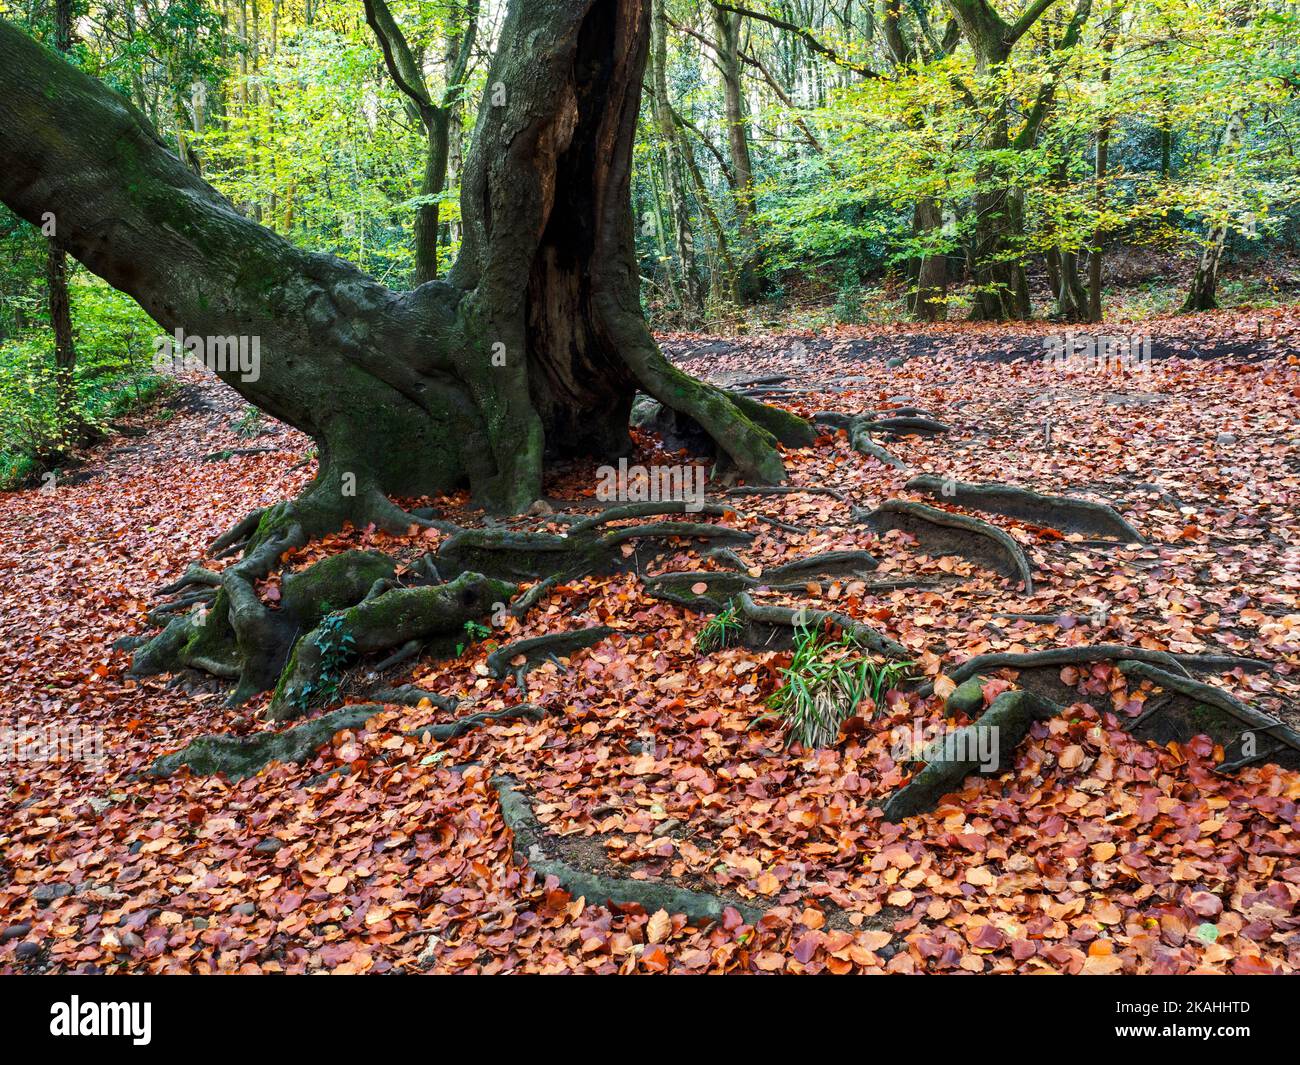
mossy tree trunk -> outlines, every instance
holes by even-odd
[[[132,297],[168,332],[260,338],[257,379],[230,366],[216,372],[249,402],[311,435],[318,445],[320,473],[295,505],[294,521],[309,537],[353,519],[397,524],[401,517],[387,497],[438,493],[468,484],[479,502],[496,511],[519,512],[538,497],[548,456],[615,457],[630,450],[626,418],[636,391],[645,391],[701,425],[746,478],[772,483],[785,476],[777,442],[810,443],[812,430],[800,420],[727,393],[680,373],[662,357],[642,317],[632,234],[630,166],[649,32],[650,0],[515,0],[506,15],[462,182],[463,248],[448,278],[395,293],[334,257],[305,252],[251,221],[178,160],[133,105],[3,22],[0,34],[0,200],[31,223],[54,210],[65,247],[92,270]]]
[[[976,320],[1027,319],[1033,314],[1023,260],[1023,195],[999,163],[989,161],[978,167],[974,203],[977,221],[970,251],[975,287],[971,317]],[[984,147],[994,159],[1016,145],[1011,135],[1010,102],[996,85],[996,75],[1006,65],[1017,42],[1033,27],[1056,0],[1033,0],[1018,19],[1009,22],[986,0],[946,0],[947,6],[974,54],[978,79],[989,79],[993,99],[979,101],[987,119]]]

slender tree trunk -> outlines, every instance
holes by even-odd
[[[739,15],[715,6],[712,10],[718,53],[718,63],[722,77],[729,155],[734,182],[734,195],[741,250],[737,258],[739,273],[736,283],[737,296],[748,303],[760,295],[759,274],[761,263],[755,219],[755,197],[752,160],[749,143],[748,120],[745,110],[739,48],[741,19]]]
[[[61,448],[74,445],[82,430],[82,419],[79,413],[75,382],[76,353],[71,312],[66,254],[58,238],[59,219],[55,211],[55,233],[48,238],[46,272],[49,319],[54,339],[54,375],[56,402],[56,430],[59,434]],[[58,51],[65,54],[72,49],[72,21],[71,0],[56,0],[54,44]]]
[[[420,188],[421,197],[436,197],[441,195],[446,185],[448,165],[451,116],[447,108],[432,108],[427,121],[427,142],[425,168]],[[440,203],[434,199],[417,207],[414,225],[414,240],[415,260],[414,283],[418,285],[437,278],[440,224]]]
[[[665,183],[675,251],[680,266],[681,282],[679,290],[683,298],[683,309],[688,315],[698,312],[703,303],[700,281],[696,264],[681,162],[682,150],[682,134],[674,120],[667,88],[667,23],[662,0],[654,0],[652,33],[651,78],[651,95],[655,122],[663,146]]]
[[[911,313],[921,321],[934,322],[945,320],[947,311],[946,301],[947,269],[946,255],[941,253],[924,253],[917,257],[913,293],[909,299]],[[943,226],[943,213],[940,204],[932,197],[923,197],[914,207],[913,232],[916,237],[937,233]]]
[[[1103,245],[1107,234],[1104,226],[1099,222],[1094,231],[1089,259],[1089,272],[1087,318],[1088,322],[1097,323],[1103,321],[1102,291]],[[1108,171],[1109,148],[1113,121],[1108,111],[1101,116],[1097,130],[1095,156],[1095,207],[1100,220],[1106,203],[1106,182]],[[1101,78],[1104,101],[1108,92],[1112,72],[1111,55],[1114,44],[1114,37],[1109,35],[1103,43],[1104,63]]]
[[[1181,309],[1184,313],[1217,309],[1217,279],[1229,231],[1229,225],[1225,222],[1211,226],[1199,257],[1186,300]],[[1222,137],[1220,150],[1229,150],[1237,144],[1243,131],[1244,123],[1240,113],[1234,112],[1229,118]]]

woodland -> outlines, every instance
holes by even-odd
[[[0,0],[0,974],[392,973],[1281,974],[1300,971],[1300,11],[1288,0]]]

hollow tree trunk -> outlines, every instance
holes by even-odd
[[[772,482],[785,476],[777,442],[809,444],[814,433],[804,421],[700,382],[671,367],[659,351],[641,316],[630,204],[631,155],[649,32],[649,0],[519,0],[507,12],[463,181],[464,244],[449,278],[402,293],[391,291],[340,260],[303,251],[249,220],[175,158],[136,110],[98,82],[48,53],[9,24],[0,25],[0,200],[31,223],[55,209],[67,248],[98,275],[135,298],[163,328],[200,336],[258,336],[261,360],[256,377],[229,366],[214,371],[251,403],[311,435],[318,446],[319,475],[293,505],[293,520],[309,536],[348,520],[404,524],[388,495],[421,496],[469,485],[477,501],[497,511],[518,512],[540,496],[546,456],[591,455],[606,459],[629,451],[627,416],[638,388],[698,423],[747,479]]]

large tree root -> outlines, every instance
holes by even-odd
[[[849,435],[849,446],[860,455],[868,455],[895,469],[908,469],[907,464],[900,459],[895,458],[871,438],[871,418],[865,415],[850,415],[842,414],[838,411],[825,411],[818,415],[814,415],[813,420],[817,423],[845,430]]]
[[[503,646],[488,654],[487,663],[489,670],[496,679],[503,679],[513,674],[522,684],[523,676],[540,663],[593,645],[614,634],[616,630],[605,626],[593,627],[523,639]],[[516,664],[515,660],[520,658],[521,662]]]
[[[450,654],[458,641],[463,641],[465,622],[481,620],[503,607],[516,590],[515,585],[474,573],[464,573],[448,584],[395,589],[328,617],[327,621],[298,641],[266,711],[271,720],[284,720],[305,712],[315,698],[331,695],[338,682],[341,663],[353,655],[385,650],[413,641],[437,641],[439,653]]]
[[[171,621],[163,632],[140,648],[133,659],[132,672],[137,676],[193,668],[239,682],[230,700],[236,704],[274,685],[299,633],[313,629],[328,612],[360,602],[379,579],[392,579],[396,564],[388,557],[374,552],[350,551],[329,557],[305,570],[284,578],[279,610],[270,609],[257,595],[256,582],[274,570],[286,545],[298,545],[300,536],[294,530],[266,541],[220,576],[220,588],[210,606]],[[181,582],[197,583],[208,572],[191,567]]]
[[[879,563],[865,551],[833,551],[809,558],[799,559],[764,571],[757,577],[741,572],[691,571],[665,573],[643,579],[643,586],[650,596],[702,613],[719,613],[743,590],[767,587],[778,591],[803,590],[808,582],[823,579],[867,579]],[[705,591],[696,591],[699,584],[705,585]]]
[[[756,924],[764,910],[738,897],[687,889],[668,882],[627,878],[599,874],[580,867],[559,854],[563,842],[547,833],[534,814],[531,803],[513,778],[503,775],[494,777],[491,782],[499,797],[503,821],[513,836],[513,851],[516,862],[530,865],[539,878],[553,876],[573,898],[584,897],[591,903],[602,905],[640,905],[648,914],[661,910],[683,914],[695,922],[717,921],[728,906],[734,907],[748,924]]]
[[[740,592],[735,601],[744,626],[740,642],[754,650],[786,650],[793,647],[796,634],[801,629],[816,629],[830,624],[838,627],[863,647],[896,660],[909,660],[914,656],[905,646],[845,614],[808,608],[794,609],[773,605],[759,605],[745,592]]]
[[[1093,644],[1018,653],[1000,652],[974,656],[946,673],[950,679],[959,683],[971,677],[1001,668],[1023,670],[1041,667],[1079,666],[1104,661],[1140,661],[1186,674],[1190,671],[1206,673],[1225,671],[1238,668],[1251,672],[1259,672],[1271,668],[1269,663],[1260,660],[1221,654],[1177,654],[1118,644]]]
[[[1021,547],[1004,531],[972,517],[952,513],[917,503],[894,499],[884,502],[875,510],[860,517],[879,534],[896,529],[913,536],[924,550],[933,557],[955,554],[987,567],[1007,577],[1019,580],[1026,595],[1033,593],[1033,583],[1030,564]]]
[[[503,721],[522,720],[541,721],[549,712],[544,708],[528,703],[522,703],[497,710],[480,711],[449,722],[425,726],[407,731],[404,735],[421,740],[433,740],[444,742],[456,739],[484,725]]]
[[[949,733],[930,744],[922,754],[927,764],[904,786],[893,793],[883,805],[884,820],[892,822],[932,809],[943,796],[958,790],[965,779],[973,774],[992,775],[1008,771],[1013,763],[1015,749],[1024,738],[1035,721],[1048,719],[1061,711],[1061,707],[1028,691],[1008,691],[999,695],[975,723]]]
[[[1300,768],[1300,733],[1274,718],[1245,705],[1221,689],[1161,669],[1149,662],[1122,661],[1119,670],[1128,677],[1149,681],[1170,695],[1157,712],[1143,715],[1128,726],[1128,730],[1139,737],[1163,744],[1173,741],[1184,742],[1193,735],[1205,733],[1224,748],[1225,756],[1217,768],[1226,772],[1260,761],[1271,761],[1290,769]]]
[[[1042,494],[1034,491],[1001,484],[970,484],[924,473],[909,480],[905,488],[972,509],[999,514],[1036,525],[1053,528],[1061,531],[1105,538],[1113,538],[1129,543],[1145,543],[1142,535],[1109,506],[1075,498]]]
[[[151,776],[166,777],[186,765],[196,775],[225,774],[232,782],[254,775],[270,762],[302,763],[340,731],[359,728],[386,708],[373,704],[360,704],[342,707],[280,732],[266,732],[242,737],[220,734],[205,735],[195,740],[182,750],[158,758],[147,772]]]
[[[388,708],[380,703],[362,703],[343,706],[278,732],[264,732],[247,736],[211,734],[200,737],[181,750],[159,757],[146,772],[152,777],[167,777],[185,766],[195,775],[223,774],[233,782],[254,775],[271,762],[298,763],[306,761],[341,731],[357,729]],[[410,730],[401,734],[416,740],[451,741],[487,724],[515,720],[541,720],[548,713],[543,708],[526,703],[491,711],[482,711],[453,720]]]
[[[723,514],[731,511],[718,504],[704,504],[702,509],[681,500],[618,506],[571,526],[566,535],[493,529],[463,530],[442,543],[435,558],[443,574],[473,570],[520,582],[549,578],[568,579],[585,575],[599,575],[641,568],[649,554],[661,552],[663,541],[672,538],[704,540],[716,544],[744,544],[753,541],[753,534],[723,526],[690,522],[663,522],[628,527],[604,528],[609,522],[653,515],[693,513]],[[630,552],[622,551],[622,545],[636,541],[649,541],[635,544]]]
[[[1118,660],[1118,669],[1128,677],[1149,681],[1168,694],[1148,700],[1148,708],[1136,718],[1120,719],[1121,726],[1134,737],[1163,745],[1189,742],[1194,736],[1205,735],[1224,749],[1224,758],[1215,768],[1225,773],[1265,760],[1290,769],[1300,768],[1300,734],[1275,718],[1246,706],[1221,689],[1166,670],[1148,661]],[[1040,691],[1024,689],[1000,693],[974,723],[957,730],[932,743],[923,754],[928,764],[884,803],[885,820],[894,821],[933,808],[943,796],[957,790],[969,775],[995,775],[1011,768],[1013,752],[1035,720],[1045,720],[1082,699],[1062,683],[1054,688],[1058,698],[1049,698]],[[984,676],[972,670],[958,687],[946,700],[947,713],[976,714],[983,705]],[[1041,652],[1034,655],[984,656],[1003,659],[1052,658],[1052,667],[1063,663],[1058,652]],[[1107,651],[1139,651],[1107,645]],[[1073,662],[1103,660],[1091,655]],[[1029,679],[1029,673],[1021,673],[1019,683]],[[996,762],[990,757],[996,747]]]

